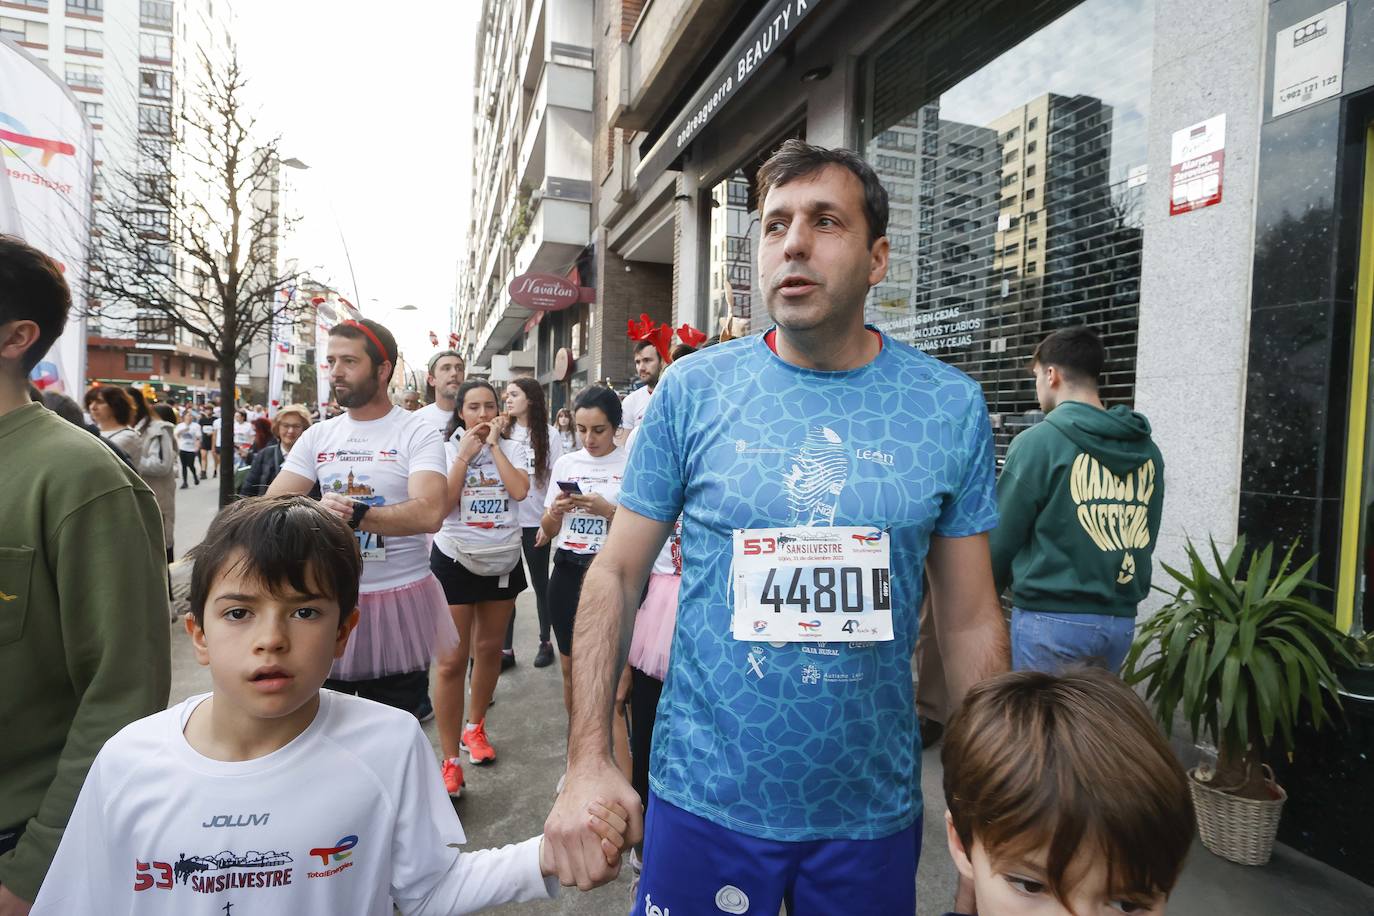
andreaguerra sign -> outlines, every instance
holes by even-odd
[[[595,298],[595,289],[582,287],[566,278],[544,273],[526,273],[514,278],[508,286],[508,294],[514,303],[539,312],[563,310],[579,302],[592,302]]]

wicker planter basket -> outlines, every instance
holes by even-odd
[[[1264,865],[1270,860],[1286,792],[1274,782],[1272,770],[1265,766],[1266,785],[1274,795],[1274,799],[1265,801],[1241,798],[1199,781],[1196,769],[1190,772],[1189,784],[1201,840],[1211,852],[1230,861],[1246,865]]]

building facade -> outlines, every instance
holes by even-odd
[[[715,332],[724,317],[744,319],[755,332],[769,324],[755,275],[759,211],[753,183],[760,163],[787,137],[858,150],[874,167],[890,193],[891,268],[865,305],[871,324],[969,373],[984,388],[1000,457],[1015,434],[1041,419],[1027,362],[1034,345],[1055,328],[1086,323],[1098,329],[1109,349],[1103,396],[1147,413],[1166,458],[1167,498],[1155,561],[1178,565],[1187,541],[1289,545],[1318,558],[1315,573],[1341,626],[1358,635],[1374,622],[1369,532],[1374,530],[1374,426],[1369,417],[1374,235],[1374,0],[1245,0],[1213,9],[1204,28],[1183,0],[1000,0],[866,3],[855,0],[597,0],[592,252],[597,300],[590,310],[592,378],[626,374],[624,317],[670,301],[662,319]],[[1350,673],[1345,726],[1319,735],[1304,732],[1295,758],[1273,761],[1289,793],[1280,839],[1373,883],[1374,704]]]

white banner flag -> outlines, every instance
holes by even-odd
[[[77,99],[61,80],[29,53],[6,39],[0,39],[0,162],[0,230],[17,235],[58,261],[72,293],[73,309],[64,332],[31,374],[40,389],[52,388],[80,399],[85,387],[87,280],[90,235],[92,222],[93,132]]]
[[[316,309],[316,345],[315,349],[316,367],[317,396],[320,420],[324,420],[328,415],[328,408],[331,393],[330,382],[330,371],[327,359],[329,332],[334,323],[334,311],[326,300],[320,298],[315,301]]]

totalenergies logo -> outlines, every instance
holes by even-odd
[[[328,865],[331,861],[338,862],[351,857],[351,851],[358,843],[358,835],[349,835],[340,838],[334,845],[310,849],[310,856],[319,856],[323,864]]]
[[[40,165],[46,167],[56,155],[75,156],[76,150],[73,145],[61,140],[43,138],[32,135],[24,124],[6,113],[0,111],[0,141],[3,141],[5,154],[23,158],[20,148],[41,151]]]

